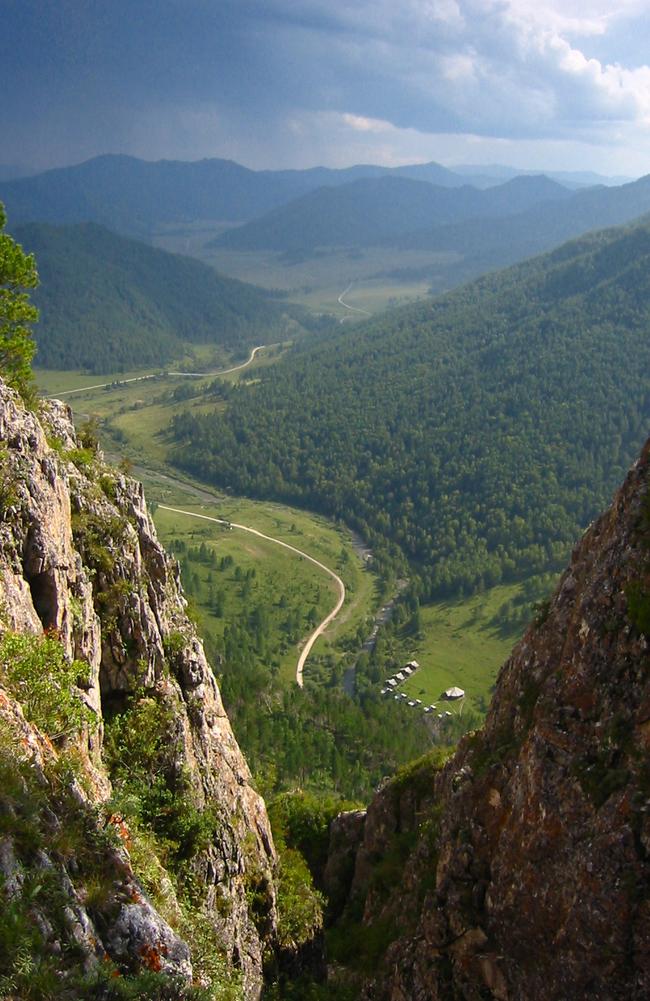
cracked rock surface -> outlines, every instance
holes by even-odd
[[[164,705],[172,720],[169,737],[174,767],[197,810],[209,808],[218,819],[218,834],[192,859],[193,873],[205,889],[205,914],[215,930],[227,958],[241,970],[246,998],[257,998],[261,992],[263,950],[274,943],[276,920],[274,881],[275,853],[265,805],[250,783],[250,773],[227,718],[213,673],[187,614],[177,566],[159,544],[140,484],[103,464],[101,455],[87,457],[74,429],[69,408],[58,402],[44,404],[38,417],[23,407],[16,395],[0,382],[0,591],[3,629],[40,634],[45,630],[58,637],[68,658],[86,661],[90,670],[81,695],[97,722],[85,732],[80,749],[90,789],[76,791],[82,805],[94,807],[108,799],[112,786],[103,764],[103,715],[107,704],[141,690]],[[155,910],[133,873],[126,839],[115,860],[118,907],[99,926],[84,906],[72,873],[60,866],[62,884],[68,886],[71,925],[79,945],[98,958],[106,954],[124,969],[155,968],[189,979],[193,975],[188,947]],[[23,717],[19,703],[0,687],[0,711],[37,766],[57,752]],[[20,865],[13,866],[11,839],[0,842],[0,860],[6,893],[19,892]],[[249,904],[251,882],[257,893],[255,914]]]

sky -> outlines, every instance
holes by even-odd
[[[256,169],[375,163],[394,165],[434,160],[448,165],[505,163],[520,168],[583,170],[634,177],[650,172],[650,0],[355,0],[0,0],[0,162],[44,168],[78,162],[103,153],[126,153],[146,159],[226,157]]]

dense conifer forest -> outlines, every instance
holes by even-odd
[[[226,412],[176,418],[173,430],[178,442],[176,463],[200,476],[245,495],[282,499],[339,517],[359,530],[385,561],[402,552],[418,569],[424,596],[458,593],[560,567],[575,537],[609,498],[644,437],[650,405],[650,227],[646,224],[589,235],[552,253],[477,282],[433,302],[397,310],[351,331],[347,327],[301,348],[264,375],[259,384],[234,391]]]
[[[33,297],[40,310],[40,321],[35,331],[37,346],[36,365],[47,368],[82,369],[98,373],[120,371],[141,366],[155,366],[183,356],[189,345],[208,344],[244,354],[249,346],[278,337],[282,326],[280,307],[262,290],[215,273],[213,269],[193,259],[169,253],[118,235],[95,223],[61,226],[35,223],[16,228],[15,235],[25,249],[36,254],[41,284]]]

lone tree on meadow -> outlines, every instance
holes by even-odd
[[[38,310],[30,301],[27,290],[38,286],[38,277],[34,257],[25,253],[20,245],[8,234],[4,232],[6,217],[4,206],[0,202],[0,376],[26,400],[33,400],[34,388],[31,364],[35,349],[30,327],[38,318]]]

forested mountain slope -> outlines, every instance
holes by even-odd
[[[466,219],[427,227],[422,224],[417,231],[385,239],[384,243],[402,250],[428,250],[462,255],[459,265],[450,267],[450,282],[456,283],[463,278],[470,279],[488,270],[506,266],[557,246],[564,241],[598,228],[628,223],[650,212],[650,175],[617,187],[596,187],[573,193],[569,199],[545,202],[521,208],[516,214],[494,213],[491,217]]]
[[[517,178],[484,192],[468,185],[453,189],[403,177],[384,177],[359,179],[347,184],[334,187],[323,187],[242,226],[227,231],[213,241],[212,246],[241,250],[267,249],[293,251],[323,246],[368,246],[419,229],[424,225],[442,224],[469,218],[515,213],[543,201],[568,199],[572,194],[560,185],[543,177]]]
[[[34,333],[38,347],[37,364],[47,368],[82,368],[97,372],[112,372],[140,366],[161,364],[184,353],[183,342],[218,344],[231,351],[242,350],[276,334],[280,324],[280,310],[261,289],[218,275],[213,269],[193,259],[156,250],[142,243],[119,236],[94,223],[69,226],[30,224],[13,230],[18,240],[37,257],[41,284],[33,297],[42,314]]]
[[[264,375],[259,385],[236,390],[226,413],[176,419],[177,463],[240,493],[285,499],[341,517],[358,528],[380,553],[387,539],[418,565],[425,594],[443,594],[515,578],[561,564],[573,539],[605,501],[646,434],[650,404],[650,225],[596,233],[432,302],[405,308],[302,348]]]
[[[95,221],[127,233],[146,233],[152,225],[191,219],[213,219],[234,220],[250,218],[294,197],[296,186],[290,179],[271,176],[261,178],[255,173],[231,161],[217,159],[186,163],[175,161],[160,161],[153,163],[122,155],[108,155],[97,157],[78,165],[50,170],[36,176],[4,183],[0,194],[13,223],[31,221],[66,222]]]

